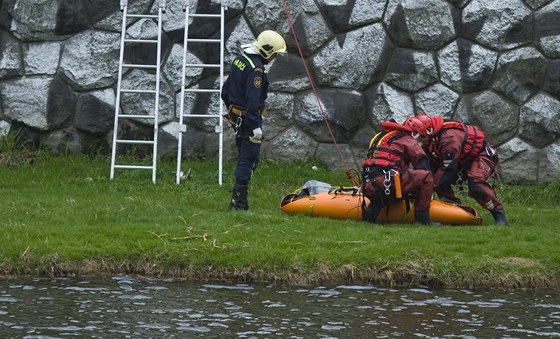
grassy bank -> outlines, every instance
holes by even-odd
[[[494,226],[491,215],[465,198],[483,214],[483,226],[429,228],[415,225],[375,225],[352,221],[342,221],[287,215],[278,208],[281,198],[312,178],[334,184],[350,185],[343,172],[328,172],[320,166],[316,172],[312,170],[313,162],[295,165],[264,162],[255,173],[250,190],[250,212],[228,212],[227,207],[233,180],[233,163],[224,164],[224,186],[217,185],[217,163],[209,161],[185,161],[183,169],[190,176],[180,185],[175,185],[175,163],[173,159],[159,163],[157,184],[152,184],[148,171],[120,170],[114,180],[109,180],[109,160],[107,156],[90,157],[80,156],[58,157],[43,154],[18,157],[19,161],[5,161],[14,157],[4,156],[0,168],[1,216],[0,253],[0,276],[24,275],[49,276],[84,274],[133,274],[203,280],[259,281],[302,284],[371,283],[386,286],[408,286],[421,284],[433,287],[460,288],[524,288],[547,289],[560,287],[560,250],[558,244],[560,184],[527,187],[501,186],[498,195],[503,200],[511,226],[507,228]]]

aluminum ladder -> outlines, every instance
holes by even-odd
[[[161,51],[162,41],[162,18],[166,5],[166,0],[158,0],[158,14],[134,14],[128,12],[128,0],[120,0],[120,5],[123,16],[121,33],[119,62],[114,125],[112,148],[110,179],[114,179],[115,169],[131,169],[150,170],[152,173],[152,182],[156,182],[158,132],[160,85]],[[121,164],[117,164],[117,147],[122,144],[135,145],[145,145],[151,148],[152,152],[152,165]],[[121,105],[122,95],[127,93],[151,94],[154,98],[154,109],[152,114],[134,114],[134,112],[121,113]],[[141,140],[121,139],[119,136],[119,127],[128,120],[134,120],[137,119],[147,120],[153,122],[153,140]],[[151,70],[155,71],[155,86],[151,88],[122,88],[123,69],[138,69]],[[124,62],[125,52],[125,48],[131,44],[156,45],[156,60],[155,64],[130,64]],[[129,19],[134,20],[148,19],[157,21],[157,39],[139,39],[131,38],[127,33],[127,24]]]
[[[215,126],[215,133],[218,134],[218,151],[219,155],[218,164],[218,184],[222,186],[223,166],[223,135],[224,123],[223,119],[224,105],[220,97],[220,93],[224,80],[224,27],[225,7],[222,3],[220,7],[220,13],[191,13],[189,8],[190,0],[184,0],[183,10],[185,14],[185,21],[183,51],[182,76],[179,119],[180,129],[178,135],[176,183],[179,184],[183,175],[181,168],[182,156],[182,146],[183,134],[187,132],[187,127],[185,123],[185,119],[218,119],[218,125]],[[186,88],[186,72],[187,68],[219,68],[219,88]],[[220,55],[218,64],[196,63],[187,63],[187,59],[188,47],[190,43],[209,44],[220,44]],[[219,20],[220,28],[220,35],[219,39],[202,39],[189,37],[189,18],[202,18],[210,20]],[[185,99],[186,93],[203,94],[216,96],[219,103],[219,110],[216,112],[195,112],[185,113]]]

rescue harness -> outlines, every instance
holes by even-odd
[[[490,148],[487,152],[489,156],[493,156],[495,152],[492,147],[487,147],[489,146],[485,140],[484,134],[477,126],[463,124],[459,122],[451,121],[449,122],[443,122],[442,128],[438,134],[439,135],[443,129],[456,129],[464,131],[464,136],[461,148],[461,152],[459,161],[463,164],[467,163],[472,160],[484,150]],[[435,136],[430,146],[430,153],[437,156],[435,150],[439,148],[440,144],[439,137]]]
[[[363,171],[362,175],[364,179],[364,183],[373,180],[374,177],[383,176],[384,178],[383,184],[385,188],[384,194],[391,195],[391,186],[394,185],[395,198],[402,198],[402,193],[400,185],[400,172],[406,169],[405,161],[400,154],[391,149],[390,145],[396,140],[407,135],[408,130],[399,129],[385,130],[378,133],[370,141],[368,153],[367,157],[362,166]]]

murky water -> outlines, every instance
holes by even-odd
[[[110,280],[38,279],[23,281],[0,281],[0,338],[7,338],[245,338],[503,338],[560,337],[560,295],[556,293],[519,292],[503,294],[462,290],[388,289],[365,286],[306,287],[256,285],[223,285],[118,277]]]

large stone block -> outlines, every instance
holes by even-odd
[[[321,49],[319,53],[313,58],[313,66],[317,74],[320,85],[331,87],[337,87],[353,89],[363,89],[372,84],[382,76],[378,72],[377,67],[379,63],[383,63],[382,56],[386,36],[380,24],[374,24],[338,36],[333,40]]]
[[[93,89],[114,85],[117,79],[119,59],[119,34],[108,32],[88,31],[75,35],[67,41],[66,40],[60,64],[61,73],[78,88],[83,89]]]
[[[389,0],[384,18],[388,34],[397,46],[412,48],[429,49],[436,49],[442,46],[451,40],[456,36],[451,8],[447,2],[438,0]]]
[[[22,56],[20,44],[18,41],[2,30],[0,28],[0,79],[6,79],[23,75],[24,73],[22,62]]]
[[[486,89],[491,86],[495,69],[498,53],[489,49],[483,47],[465,39],[458,39],[443,48],[438,52],[438,60],[440,67],[441,82],[460,93],[467,93]]]
[[[528,48],[521,48],[502,54],[498,62],[498,68],[493,86],[495,90],[503,94],[511,100],[518,104],[524,103],[533,95],[538,92],[542,85],[545,74],[547,64],[547,60],[534,48],[526,47]]]
[[[420,51],[416,51],[409,49],[397,48],[394,53],[393,57],[386,72],[386,82],[394,86],[409,92],[415,92],[435,83],[438,79],[438,75],[435,61],[431,53]]]
[[[413,102],[410,95],[382,82],[377,88],[366,92],[368,115],[368,120],[372,122],[373,126],[379,126],[381,122],[393,119],[400,123],[401,123],[408,117],[414,115],[414,109]]]
[[[500,145],[516,135],[517,131],[517,124],[519,116],[519,108],[509,101],[490,91],[486,91],[475,95],[463,96],[460,102],[454,117],[455,120],[477,125],[482,129],[490,142],[496,145]]]
[[[560,101],[545,94],[538,94],[526,103],[520,110],[520,121],[519,126],[520,134],[520,138],[539,148],[543,148],[557,140],[560,136]]]
[[[560,20],[558,19],[560,15],[560,2],[554,0],[553,2],[542,8],[536,12],[535,21],[535,30],[536,42],[543,54],[544,55],[549,58],[560,58]]]
[[[365,119],[364,111],[363,107],[364,103],[360,94],[355,91],[346,91],[340,90],[320,89],[317,97],[311,92],[298,99],[294,109],[295,121],[299,127],[316,140],[320,142],[333,142],[333,138],[339,142],[349,142],[357,129],[364,125]]]
[[[518,138],[513,138],[499,147],[498,148],[498,152],[499,162],[497,167],[501,180],[507,183],[516,183],[521,184],[534,183],[538,181],[539,165],[539,155],[537,149]]]
[[[462,14],[461,24],[462,30],[460,33],[463,37],[473,40],[486,47],[499,50],[506,50],[530,43],[533,36],[533,16],[531,11],[525,7],[524,3],[520,0],[502,0],[498,1],[474,0],[464,7]]]

